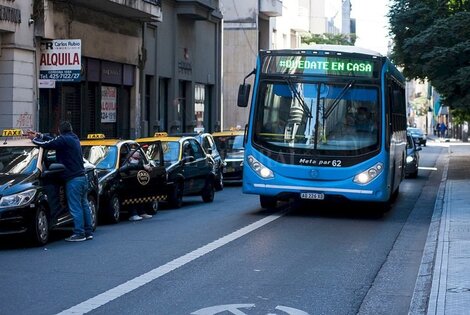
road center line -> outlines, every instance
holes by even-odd
[[[243,236],[258,229],[267,224],[283,216],[286,212],[286,209],[275,214],[266,217],[236,231],[218,239],[182,256],[139,276],[87,300],[70,308],[63,311],[57,314],[84,314],[98,308],[123,295],[137,289],[142,286],[190,262]]]

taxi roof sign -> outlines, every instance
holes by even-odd
[[[16,137],[21,136],[23,135],[23,131],[20,129],[6,129],[2,131],[2,137]]]
[[[87,139],[105,139],[105,135],[103,134],[88,134],[87,137]]]
[[[168,136],[168,133],[166,132],[155,132],[154,135],[154,137],[164,137]]]

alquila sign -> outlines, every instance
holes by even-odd
[[[81,39],[69,39],[67,40],[62,40],[42,41],[41,44],[40,65],[39,63],[40,72],[39,79],[43,80],[66,81],[79,82],[81,78]]]

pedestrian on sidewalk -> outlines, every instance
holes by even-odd
[[[48,136],[35,131],[29,130],[27,133],[32,142],[43,148],[55,150],[57,161],[65,166],[65,170],[62,174],[62,178],[65,183],[65,188],[68,207],[73,219],[74,225],[73,234],[64,240],[71,242],[78,242],[93,239],[93,231],[91,213],[87,198],[88,183],[86,178],[82,151],[79,139],[73,131],[72,126],[69,121],[62,121],[59,125],[59,136],[55,137]]]
[[[443,121],[440,125],[439,129],[440,131],[440,136],[441,138],[445,138],[446,134],[447,128],[446,124]]]

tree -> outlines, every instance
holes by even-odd
[[[350,46],[355,44],[356,38],[356,34],[337,34],[327,33],[319,34],[307,33],[301,36],[301,42],[307,44],[307,45],[312,44],[325,44],[346,45]]]
[[[403,68],[404,75],[409,79],[428,79],[434,87],[440,94],[444,104],[450,106],[458,115],[469,116],[470,110],[470,0],[393,0],[389,13],[390,33],[394,41],[391,57],[394,62]]]

